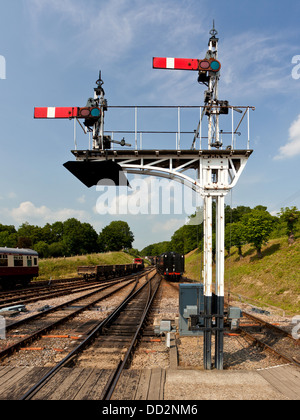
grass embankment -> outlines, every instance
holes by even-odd
[[[251,245],[245,245],[242,250],[243,252],[243,259],[239,258],[236,248],[232,248],[230,257],[226,257],[225,264],[225,294],[229,288],[232,293],[241,295],[259,302],[263,305],[271,305],[282,309],[293,314],[300,314],[300,242],[299,238],[292,246],[288,245],[286,238],[270,240],[268,244],[262,248],[263,258],[259,259],[256,255],[256,251]],[[200,273],[202,269],[201,256],[200,251],[196,250],[186,255],[186,276],[201,282]]]
[[[115,264],[129,264],[133,262],[134,257],[124,252],[110,252],[106,253],[103,253],[79,256],[64,258],[41,259],[39,263],[40,271],[39,269],[40,274],[37,280],[48,280],[51,276],[52,279],[65,278],[71,278],[77,276],[77,267],[80,266],[90,265]]]

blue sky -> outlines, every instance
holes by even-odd
[[[33,109],[39,106],[84,106],[91,95],[101,68],[108,105],[202,105],[204,87],[198,84],[196,72],[152,70],[152,56],[203,58],[207,49],[209,34],[214,18],[219,38],[219,59],[222,64],[219,99],[229,100],[230,104],[255,106],[256,111],[251,113],[251,147],[254,151],[240,180],[232,194],[232,206],[263,204],[274,214],[285,206],[300,206],[299,164],[300,160],[300,74],[295,57],[300,56],[299,2],[288,0],[283,3],[266,0],[257,1],[155,0],[15,0],[8,1],[0,0],[0,68],[0,108],[1,112],[0,139],[1,148],[0,159],[0,223],[18,226],[25,221],[40,226],[73,217],[92,224],[98,232],[113,220],[127,220],[135,236],[134,247],[141,249],[148,244],[170,239],[174,231],[184,223],[186,215],[100,215],[95,211],[99,193],[95,188],[88,189],[63,167],[63,163],[73,159],[73,123],[66,120],[33,120]],[[134,115],[124,111],[111,110],[106,113],[106,129],[134,129]],[[158,117],[149,112],[139,115],[139,128],[153,130],[162,116],[168,129],[177,130],[177,117],[169,113]],[[200,117],[196,114],[186,115],[182,110],[182,130],[194,131]],[[143,138],[147,149],[160,144],[162,148],[174,147],[175,139]],[[78,144],[80,148],[88,148],[88,136],[81,135],[78,127]],[[188,138],[185,143],[188,149],[192,141]],[[4,79],[3,62],[6,70]]]

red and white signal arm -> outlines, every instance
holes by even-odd
[[[42,119],[47,118],[51,119],[58,118],[76,118],[78,114],[78,108],[76,107],[39,107],[34,109],[34,118],[40,118]]]
[[[34,109],[34,118],[39,119],[49,119],[62,118],[66,119],[79,118],[86,118],[99,119],[101,110],[97,107],[86,107],[82,108],[76,107],[38,107]]]
[[[221,63],[217,60],[212,58],[200,60],[198,59],[174,58],[168,57],[153,57],[153,68],[162,69],[186,70],[201,71],[209,71],[216,72],[220,71],[221,67]]]

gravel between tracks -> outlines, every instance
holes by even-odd
[[[278,359],[270,356],[266,353],[252,346],[242,338],[224,336],[224,368],[230,370],[251,370],[273,366],[278,364]],[[76,340],[70,343],[69,339],[47,339],[47,345],[40,355],[24,351],[19,352],[12,357],[10,363],[16,366],[42,366],[52,364],[62,359],[68,352],[69,344],[76,345]],[[155,341],[142,341],[136,351],[131,365],[131,369],[164,367],[169,368],[169,350],[166,346],[165,337],[161,337],[161,341],[157,341],[158,337],[152,337]],[[178,284],[169,284],[164,279],[153,308],[153,325],[159,325],[162,319],[170,319],[173,326],[177,326],[179,313]],[[203,363],[203,337],[177,337],[177,344],[179,368],[196,369],[202,369]],[[83,323],[97,319],[104,319],[121,298],[112,296],[98,304],[98,311],[92,310],[83,312],[77,319]],[[37,313],[39,309],[46,305],[53,306],[61,304],[85,294],[87,292],[80,292],[69,296],[65,296],[51,299],[46,302],[37,302],[26,305],[29,312],[19,315],[16,319],[22,319]],[[269,322],[276,322],[290,330],[292,326],[291,318],[268,315],[270,316],[265,316]],[[251,312],[251,308],[236,302],[233,304]],[[64,333],[59,329],[55,334]],[[211,341],[214,343],[214,336]]]
[[[278,359],[255,347],[251,344],[241,337],[229,336],[224,336],[224,369],[229,370],[255,370],[275,366],[281,363]],[[169,350],[166,346],[165,339],[163,336],[161,342],[147,343],[142,343],[136,353],[132,363],[132,368],[153,368],[158,367],[165,368],[169,368]],[[155,314],[154,321],[154,325],[159,325],[162,319],[170,319],[173,325],[178,325],[179,307],[179,301],[178,296],[179,285],[174,284],[172,285],[163,280],[158,299],[158,304],[154,309]],[[203,369],[203,337],[179,337],[176,333],[176,340],[178,355],[178,360],[179,368],[194,369]],[[270,309],[270,315],[261,316],[269,322],[278,324],[283,328],[290,332],[292,328],[292,317],[281,317],[277,314],[273,315]],[[251,312],[252,306],[245,304],[241,304],[238,302],[231,302],[231,306],[239,306],[242,310]],[[212,360],[214,357],[214,335],[212,338]]]

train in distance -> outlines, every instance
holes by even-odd
[[[27,286],[33,278],[38,277],[39,273],[39,262],[38,253],[35,251],[30,249],[8,248],[4,247],[0,247],[0,285],[2,289],[15,288],[16,284],[22,284],[23,286]]]
[[[128,275],[134,273],[138,272],[144,269],[144,261],[139,258],[135,258],[133,264],[123,264],[105,265],[79,266],[77,269],[78,276],[82,277],[86,280],[94,279],[99,280],[104,277],[105,279]]]
[[[172,281],[179,281],[184,273],[185,267],[185,255],[174,252],[166,252],[157,257],[156,262],[157,271],[167,280]]]
[[[133,263],[138,265],[142,267],[140,268],[144,268],[144,260],[141,258],[135,258],[133,262]]]

